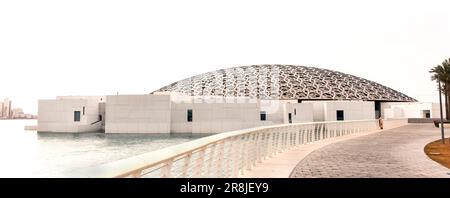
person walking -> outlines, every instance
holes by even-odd
[[[381,114],[378,119],[378,123],[381,130],[383,129],[383,123],[384,125],[383,120],[381,116]]]

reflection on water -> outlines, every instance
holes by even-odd
[[[120,134],[86,133],[71,134],[65,133],[37,133],[34,131],[23,131],[24,125],[31,125],[36,124],[36,120],[0,120],[0,153],[4,163],[0,164],[0,177],[60,177],[64,174],[72,170],[101,164],[137,155],[202,137],[210,134],[179,134],[175,135],[165,134]]]

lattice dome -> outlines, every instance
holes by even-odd
[[[255,97],[261,99],[302,100],[359,100],[382,101],[416,101],[415,99],[381,84],[351,75],[335,71],[312,67],[289,65],[250,65],[218,70],[194,76],[171,84],[160,89],[154,92],[178,92],[193,96],[240,96]]]

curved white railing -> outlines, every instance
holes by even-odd
[[[347,121],[319,122],[277,125],[259,127],[222,133],[206,137],[136,156],[71,173],[69,177],[238,177],[239,174],[244,174],[245,170],[249,170],[257,163],[265,159],[290,148],[325,139],[338,137],[350,134],[357,133],[374,131],[379,129],[378,120],[358,120],[356,121]],[[392,128],[407,124],[407,119],[401,119],[397,120],[384,120],[385,129]]]

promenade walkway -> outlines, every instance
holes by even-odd
[[[433,161],[427,157],[423,150],[423,148],[427,143],[440,138],[440,134],[439,129],[435,128],[432,124],[409,124],[409,125],[387,130],[379,131],[363,134],[355,134],[331,140],[322,141],[302,146],[283,152],[256,165],[252,170],[245,173],[243,177],[320,177],[325,178],[342,177],[346,178],[351,177],[386,177],[390,178],[401,177],[450,177],[450,170]]]

